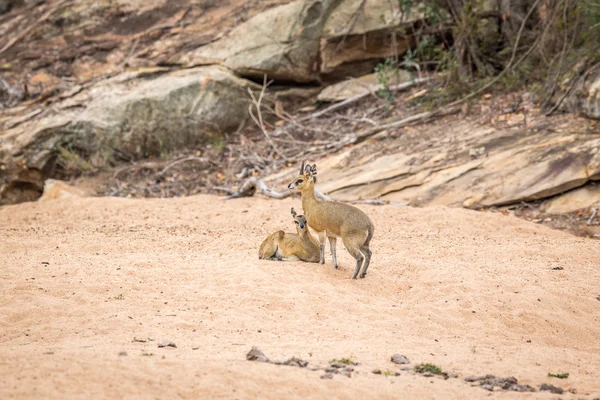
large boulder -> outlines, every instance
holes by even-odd
[[[419,1],[401,11],[398,2],[386,0],[371,0],[364,2],[360,0],[344,0],[331,14],[324,27],[321,43],[321,73],[326,74],[334,74],[339,75],[349,73],[348,69],[343,68],[343,64],[354,64],[370,60],[376,63],[380,59],[404,53],[410,48],[409,40],[399,35],[394,35],[399,29],[406,28],[410,29],[413,23],[423,18],[423,13],[418,9],[422,6]]]
[[[94,163],[101,165],[116,159],[136,159],[202,143],[236,129],[246,121],[249,101],[248,89],[259,90],[257,85],[237,77],[227,70],[217,66],[176,71],[159,75],[132,73],[125,73],[59,103],[47,116],[29,123],[24,123],[0,133],[0,204],[12,203],[36,199],[41,193],[44,179],[53,175],[55,166],[61,157],[73,159],[85,166]]]
[[[301,82],[319,81],[319,44],[324,24],[332,9],[339,4],[342,0],[298,0],[291,3],[270,9],[254,17],[237,27],[223,38],[187,55],[185,62],[193,64],[221,63],[242,76],[261,79],[266,74],[272,79]]]
[[[569,97],[566,103],[566,108],[570,111],[579,113],[589,118],[600,120],[600,73],[585,80]]]

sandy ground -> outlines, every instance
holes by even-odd
[[[258,261],[257,250],[264,236],[280,228],[293,231],[289,208],[300,205],[299,200],[243,199],[225,202],[209,195],[165,200],[98,198],[71,199],[0,207],[0,398],[273,398],[558,398],[550,393],[490,393],[463,381],[468,374],[510,376],[536,387],[545,382],[577,391],[560,398],[600,398],[600,247],[599,241],[575,237],[512,217],[449,208],[362,207],[375,221],[374,257],[366,280],[350,280],[354,262],[343,248],[338,248],[342,270],[333,270],[330,257],[325,265],[290,262]],[[246,361],[244,356],[254,344],[275,360],[296,356],[310,361],[309,366],[324,366],[333,358],[350,357],[360,363],[351,378],[337,375],[331,380],[320,379],[322,372]],[[427,378],[403,371],[388,360],[393,353],[403,353],[414,363],[431,362],[459,375],[458,379]],[[398,378],[371,374],[373,368],[402,372]],[[549,372],[569,372],[569,379],[547,378]],[[157,348],[158,341],[174,341],[178,348]],[[134,338],[155,338],[145,343],[133,342]]]

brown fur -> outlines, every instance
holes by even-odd
[[[309,226],[319,233],[320,249],[320,262],[324,264],[324,250],[326,238],[329,237],[334,266],[338,269],[336,253],[336,237],[341,237],[344,244],[349,253],[358,261],[352,278],[356,280],[361,269],[360,278],[365,278],[370,261],[371,253],[369,246],[374,230],[374,225],[368,216],[361,210],[353,206],[337,202],[316,200],[314,193],[314,187],[316,179],[316,165],[304,167],[302,162],[301,173],[288,185],[289,189],[298,189],[302,196],[302,204]]]
[[[264,240],[259,249],[259,259],[294,260],[299,260],[309,262],[318,262],[320,258],[320,251],[319,244],[309,231],[305,216],[296,214],[292,207],[292,214],[296,226],[297,234],[287,233],[281,230],[270,235]]]

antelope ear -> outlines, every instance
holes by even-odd
[[[311,170],[314,176],[315,175],[317,174],[316,164],[313,164],[312,168],[311,166]]]
[[[295,216],[297,215],[293,207],[291,209],[291,214],[293,217],[297,217]]]
[[[310,165],[306,165],[305,169],[304,167],[304,172],[307,173],[311,173],[312,171],[312,169]]]

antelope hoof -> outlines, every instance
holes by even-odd
[[[322,258],[319,262],[320,264],[324,264],[325,263],[323,259]]]
[[[339,269],[339,267],[336,263],[336,265],[334,265],[334,269]]]
[[[362,279],[366,277],[366,273],[364,273],[360,275],[361,280]]]

